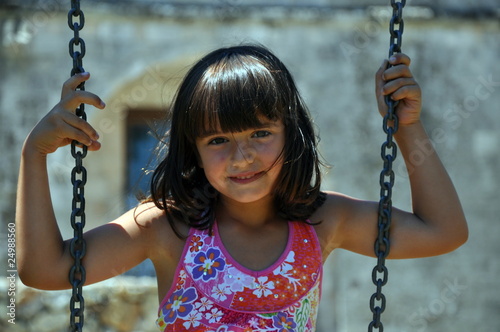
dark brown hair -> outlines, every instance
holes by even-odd
[[[213,224],[215,207],[219,195],[206,178],[203,169],[199,167],[195,142],[196,138],[220,125],[222,132],[237,132],[259,126],[259,116],[264,116],[271,120],[282,120],[285,127],[285,145],[281,156],[283,165],[277,180],[274,191],[276,208],[281,217],[295,221],[306,221],[315,210],[323,203],[325,195],[320,192],[321,175],[320,170],[320,162],[317,151],[317,141],[309,114],[299,94],[291,74],[280,60],[263,46],[243,45],[213,51],[204,57],[193,66],[185,77],[179,88],[170,111],[170,128],[167,138],[167,153],[153,173],[151,188],[151,199],[158,208],[166,210],[168,219],[175,232],[180,236],[174,221],[182,221],[193,227],[204,229],[210,228]]]

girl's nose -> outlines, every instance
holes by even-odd
[[[232,160],[233,166],[239,166],[253,163],[255,159],[255,155],[256,153],[255,148],[251,146],[248,142],[237,142],[235,145],[234,152],[233,150]]]

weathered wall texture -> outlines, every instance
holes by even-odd
[[[88,228],[109,221],[123,212],[124,112],[130,108],[164,109],[168,104],[178,78],[197,57],[217,47],[244,42],[259,42],[270,48],[289,66],[315,119],[320,133],[322,154],[332,167],[326,176],[324,187],[365,199],[378,200],[378,179],[381,166],[380,145],[384,138],[373,94],[373,76],[388,50],[387,13],[386,7],[359,10],[250,12],[243,15],[233,13],[202,15],[185,11],[180,16],[168,11],[151,15],[116,13],[106,7],[85,8],[86,24],[81,33],[88,47],[83,66],[93,75],[86,88],[97,93],[109,104],[105,111],[88,110],[89,120],[101,133],[103,149],[84,160],[89,172],[89,182],[86,189]],[[500,28],[496,17],[482,19],[447,17],[432,18],[432,12],[424,9],[405,21],[403,50],[411,56],[413,70],[423,89],[424,105],[423,119],[437,149],[455,182],[470,224],[470,241],[449,255],[425,259],[388,262],[390,273],[389,284],[384,288],[389,303],[383,319],[386,330],[403,332],[496,331],[500,329],[499,243],[500,145],[500,68],[498,64]],[[55,1],[50,7],[38,6],[37,12],[0,10],[0,138],[2,153],[0,161],[1,275],[5,273],[7,224],[13,222],[18,161],[23,140],[33,125],[58,101],[61,84],[68,76],[72,65],[66,48],[71,34],[66,23],[66,15]],[[371,283],[371,270],[376,260],[340,251],[334,253],[325,268],[323,299],[318,331],[364,331],[371,318],[367,300],[376,288]],[[2,303],[1,329],[11,331],[63,331],[51,318],[65,316],[67,297],[25,289],[17,279],[18,327],[7,323],[3,302],[8,285],[0,287]],[[69,172],[73,163],[66,148],[49,157],[54,204],[64,235],[69,236],[70,187]],[[144,297],[133,295],[112,307],[120,314],[137,310],[153,317],[158,298],[153,290],[155,282],[151,279],[132,293],[145,289]],[[90,308],[101,305],[104,312],[117,297],[123,298],[124,290],[119,280],[85,290]],[[406,174],[400,159],[396,166],[395,206],[409,209],[410,201]],[[90,328],[96,331],[143,331],[132,323],[127,328]],[[86,316],[87,324],[93,327],[99,319],[96,312]],[[414,158],[426,158],[426,143],[421,150]],[[98,304],[102,293],[113,294]],[[33,304],[32,298],[39,298],[42,304]],[[40,317],[30,317],[29,312],[40,313]],[[495,2],[484,2],[494,10]]]

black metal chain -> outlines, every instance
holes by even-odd
[[[383,129],[387,136],[386,141],[382,144],[381,151],[381,156],[383,160],[383,169],[380,174],[380,199],[378,209],[378,236],[375,242],[374,248],[377,259],[377,265],[373,268],[372,275],[372,280],[376,288],[376,292],[370,297],[370,308],[373,314],[373,318],[368,327],[368,331],[371,332],[376,329],[383,332],[383,325],[381,321],[381,314],[385,311],[386,305],[386,298],[382,291],[382,287],[388,282],[388,270],[384,263],[390,251],[389,231],[391,225],[392,205],[392,189],[394,185],[395,176],[392,166],[397,154],[397,147],[393,139],[394,134],[398,131],[398,120],[395,110],[398,101],[393,101],[390,96],[386,96],[385,100],[388,110],[383,120]],[[406,3],[406,0],[399,1],[391,0],[391,5],[393,9],[393,13],[390,23],[390,39],[389,58],[395,53],[401,52],[402,37],[404,26],[402,15],[402,10]]]
[[[82,293],[82,288],[85,282],[86,274],[82,261],[86,251],[86,244],[83,238],[83,229],[85,225],[85,208],[84,187],[87,181],[87,172],[82,163],[87,153],[87,147],[78,143],[77,141],[73,141],[71,145],[71,153],[75,160],[75,166],[71,173],[71,180],[73,187],[73,194],[71,220],[71,224],[74,231],[74,236],[70,244],[70,251],[71,255],[74,259],[74,264],[70,270],[69,276],[69,280],[72,286],[72,295],[70,301],[70,331],[82,331],[84,323],[84,299]],[[71,0],[72,7],[68,13],[68,24],[70,29],[74,32],[74,36],[69,43],[69,53],[73,61],[73,67],[71,71],[71,76],[84,72],[82,61],[85,54],[85,45],[84,40],[80,38],[79,33],[84,26],[85,21],[83,13],[80,8],[80,0]],[[76,115],[86,120],[86,115],[83,103],[76,110]],[[75,89],[80,90],[85,90],[84,81]]]

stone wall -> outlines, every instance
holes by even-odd
[[[148,277],[119,277],[96,284],[84,288],[85,307],[84,316],[84,331],[129,332],[127,331],[146,332],[157,331],[155,324],[158,302],[155,279]],[[15,309],[15,324],[8,322],[13,317],[2,315],[0,322],[0,330],[10,332],[62,332],[68,330],[70,317],[69,312],[69,301],[72,291],[42,291],[17,284],[17,300]],[[2,305],[8,300],[7,295],[8,283],[4,278],[0,283],[0,298]],[[14,312],[10,307],[8,312]]]
[[[90,155],[85,161],[90,173],[86,190],[88,228],[110,221],[123,212],[123,112],[132,107],[163,109],[168,106],[175,82],[195,58],[217,47],[242,42],[259,42],[271,48],[290,68],[315,119],[320,133],[322,154],[332,166],[325,178],[324,187],[365,199],[378,199],[378,175],[381,167],[380,144],[384,138],[373,95],[373,75],[388,51],[387,7],[321,11],[303,9],[247,12],[216,12],[199,16],[199,8],[192,12],[184,8],[180,13],[165,11],[146,15],[140,11],[131,14],[103,2],[85,9],[86,25],[81,34],[88,46],[83,66],[94,75],[86,89],[97,92],[109,104],[105,111],[89,110],[89,121],[101,132],[103,151]],[[498,279],[500,263],[496,256],[500,249],[499,196],[500,138],[500,67],[497,63],[500,52],[498,16],[498,3],[484,1],[486,18],[434,15],[433,9],[408,11],[402,48],[413,60],[413,70],[423,89],[424,101],[423,119],[437,149],[454,180],[470,224],[470,240],[465,246],[448,255],[432,258],[389,262],[390,280],[385,290],[389,303],[383,318],[386,330],[407,332],[468,331],[495,331],[499,329],[500,289]],[[66,50],[70,35],[61,1],[39,3],[36,10],[17,11],[0,8],[0,138],[2,153],[0,160],[0,207],[2,246],[6,243],[6,224],[13,222],[18,161],[22,143],[30,128],[58,101],[61,83],[69,76],[71,61]],[[367,300],[375,289],[371,282],[372,259],[339,250],[333,254],[325,267],[325,279],[318,331],[363,331],[371,318]],[[136,323],[152,319],[126,320],[146,313],[154,319],[157,303],[154,281],[118,279],[85,288],[88,311],[85,322],[91,331],[149,331]],[[67,293],[37,291],[23,287],[17,279],[18,323],[27,331],[60,326],[57,317],[66,323]],[[70,193],[69,172],[73,164],[65,148],[49,157],[54,206],[64,237],[72,236],[69,227]],[[400,159],[396,166],[395,206],[410,209],[407,177]],[[123,329],[111,324],[97,328],[102,320],[100,312],[110,312],[127,326]],[[1,249],[0,275],[7,271],[6,249]],[[2,311],[1,324],[11,329]],[[116,299],[122,299],[123,307],[115,307]],[[418,157],[426,157],[424,144]],[[133,287],[139,281],[146,286]],[[6,293],[2,287],[2,304]]]

